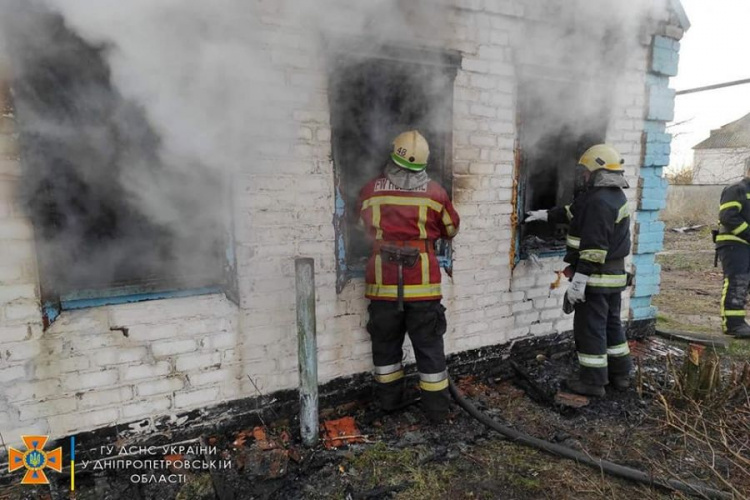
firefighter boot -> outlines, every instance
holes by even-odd
[[[572,392],[580,395],[596,397],[602,397],[606,394],[604,386],[595,385],[584,382],[577,378],[565,380],[565,384],[568,390]]]
[[[445,421],[449,413],[450,396],[447,389],[439,391],[421,391],[422,408],[427,418],[433,423],[438,424]]]
[[[403,406],[404,379],[402,378],[393,382],[385,383],[375,383],[375,394],[376,398],[379,402],[382,409],[387,412],[398,410]]]
[[[730,317],[726,319],[726,335],[734,336],[736,338],[746,339],[750,339],[750,327],[744,319],[745,318],[734,318]]]
[[[612,375],[609,380],[612,387],[619,391],[625,391],[630,388],[631,383],[629,375]]]

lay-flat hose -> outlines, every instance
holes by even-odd
[[[660,479],[639,470],[624,466],[605,460],[593,457],[565,446],[552,443],[529,435],[500,424],[478,409],[459,392],[453,381],[449,379],[449,391],[458,404],[474,418],[488,427],[500,433],[515,442],[541,450],[554,455],[574,460],[579,463],[593,467],[614,476],[633,481],[712,499],[731,500],[732,494],[713,489],[701,484],[689,483],[672,479]]]

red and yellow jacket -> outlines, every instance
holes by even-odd
[[[397,265],[382,261],[379,250],[381,244],[393,244],[420,248],[420,258],[413,268],[404,268],[404,301],[441,300],[441,274],[434,248],[436,239],[451,239],[458,233],[460,219],[445,190],[436,182],[430,181],[422,187],[411,190],[403,190],[391,183],[384,175],[371,181],[362,188],[359,199],[359,213],[368,235],[376,241],[366,269],[366,298],[373,300],[397,300]]]

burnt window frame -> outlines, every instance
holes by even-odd
[[[439,72],[450,82],[445,89],[451,93],[445,97],[450,126],[436,135],[441,138],[437,141],[431,141],[431,165],[427,168],[441,172],[440,179],[433,177],[453,199],[453,113],[455,82],[463,57],[457,51],[420,47],[408,47],[377,44],[369,44],[369,47],[378,47],[375,52],[360,40],[351,40],[347,42],[327,40],[335,47],[347,46],[351,48],[343,52],[334,48],[328,63],[329,86],[328,87],[331,130],[331,143],[334,183],[335,210],[334,215],[336,272],[336,292],[341,293],[345,287],[352,279],[364,277],[364,265],[354,266],[350,265],[350,245],[349,241],[352,230],[350,217],[351,203],[342,192],[341,185],[347,182],[344,165],[338,160],[343,156],[341,152],[341,141],[339,133],[341,112],[337,106],[337,94],[340,90],[336,74],[356,64],[375,63],[401,65],[418,65],[421,69]],[[452,246],[449,241],[438,240],[437,256],[440,267],[448,269],[452,268]],[[433,160],[440,157],[440,167],[434,168]],[[387,160],[387,156],[383,157],[383,165]],[[434,155],[435,151],[440,151],[440,155]]]
[[[528,166],[530,160],[528,150],[524,141],[524,126],[525,112],[530,93],[523,91],[534,85],[533,81],[541,81],[547,84],[558,85],[563,88],[582,84],[581,75],[566,74],[563,70],[550,75],[548,69],[529,65],[519,69],[519,93],[516,111],[516,124],[517,136],[514,149],[515,212],[514,216],[516,221],[514,229],[512,266],[516,266],[521,260],[528,260],[533,252],[525,252],[523,246],[523,239],[528,233],[522,222],[529,210],[546,209],[541,207],[537,208],[525,207],[528,200],[527,189],[532,172]],[[600,126],[591,128],[597,130],[595,139],[590,136],[581,135],[575,149],[581,154],[592,145],[605,142],[608,134],[611,115],[611,106],[609,100],[608,86],[612,82],[602,82],[599,86],[604,89],[603,95],[608,98],[602,100],[600,105],[605,114],[601,120]],[[563,239],[559,248],[544,249],[533,253],[537,258],[551,258],[564,256],[567,250]],[[566,203],[573,203],[573,197]],[[575,169],[571,168],[573,176]]]

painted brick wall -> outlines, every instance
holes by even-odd
[[[651,305],[652,297],[659,293],[661,267],[655,262],[656,255],[663,247],[665,224],[659,220],[660,211],[666,207],[667,181],[663,176],[663,168],[669,164],[671,135],[666,132],[666,123],[673,120],[675,92],[669,88],[669,77],[677,75],[680,44],[676,39],[665,36],[654,36],[652,44],[652,54],[647,81],[649,99],[644,131],[644,157],[640,177],[640,198],[638,209],[633,261],[635,272],[635,285],[631,302],[631,318],[635,320],[656,319],[656,308]],[[681,31],[668,30],[672,37],[678,37],[682,35]]]
[[[284,17],[277,2],[261,2],[266,14],[249,27],[267,36],[267,68],[256,77],[270,95],[252,138],[260,145],[257,156],[233,179],[239,306],[219,294],[66,312],[44,333],[40,319],[32,228],[14,198],[21,168],[17,158],[12,116],[3,116],[0,129],[0,246],[4,247],[0,276],[0,431],[11,444],[23,433],[38,432],[58,436],[114,424],[129,424],[133,430],[151,430],[154,417],[297,386],[297,354],[293,272],[295,256],[313,257],[316,265],[319,372],[321,381],[370,370],[371,364],[363,281],[355,280],[338,296],[335,291],[334,187],[325,60],[317,49],[318,37],[298,20]],[[526,261],[511,270],[508,255],[513,244],[511,226],[516,104],[516,67],[511,43],[524,30],[523,17],[535,15],[521,3],[462,0],[449,17],[450,40],[435,39],[432,33],[420,34],[420,44],[460,50],[464,58],[455,83],[453,164],[455,201],[464,223],[455,244],[454,277],[444,276],[444,292],[449,324],[445,345],[449,353],[503,343],[519,337],[571,330],[573,319],[560,311],[564,287],[549,289],[563,265],[560,258],[542,259],[539,267]],[[643,177],[645,198],[640,204],[638,254],[634,259],[641,281],[630,307],[642,317],[656,285],[646,282],[646,267],[658,245],[659,171],[655,164],[668,150],[668,137],[657,123],[668,115],[668,105],[647,93],[646,68],[650,47],[635,51],[620,79],[607,139],[623,152],[631,186]],[[641,170],[643,133],[654,134],[654,148]],[[660,95],[669,96],[661,77],[649,76],[649,83]],[[634,209],[639,205],[637,188],[627,192]],[[355,35],[342,23],[340,35]]]

